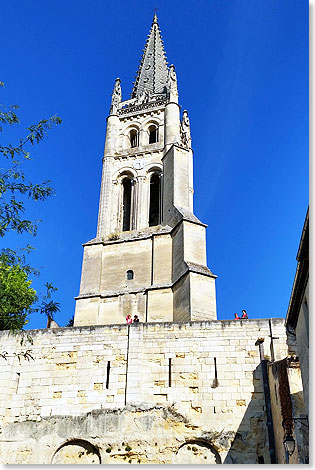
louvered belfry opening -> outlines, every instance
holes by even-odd
[[[161,224],[161,193],[160,174],[155,173],[151,176],[150,183],[150,198],[149,221],[149,226],[153,226]]]

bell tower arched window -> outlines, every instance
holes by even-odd
[[[155,173],[151,176],[150,183],[150,195],[149,218],[149,226],[153,226],[161,224],[161,174]]]
[[[127,231],[131,230],[131,211],[132,189],[132,182],[130,178],[125,178],[122,183],[123,189],[123,226],[122,230]]]
[[[130,132],[129,136],[130,140],[130,144],[131,148],[135,148],[138,147],[138,131],[134,129],[133,128]]]
[[[155,125],[151,125],[148,130],[149,132],[149,144],[150,144],[158,142],[158,127]]]

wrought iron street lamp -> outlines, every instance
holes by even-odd
[[[298,423],[302,425],[308,429],[309,428],[308,417],[301,417],[297,418],[291,417],[293,418],[287,418],[283,420],[282,425],[285,431],[285,435],[283,440],[284,450],[285,448],[286,463],[289,463],[289,457],[294,453],[295,447],[295,441],[292,435],[293,423]]]
[[[288,434],[286,434],[283,441],[285,452],[290,456],[294,453],[295,447],[295,441],[292,435]]]

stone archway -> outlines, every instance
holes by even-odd
[[[52,460],[52,464],[87,464],[85,465],[94,464],[101,464],[100,454],[97,448],[93,445],[87,441],[79,439],[75,439],[67,442],[58,448],[54,455]]]
[[[196,465],[201,464],[222,464],[221,459],[218,453],[214,447],[210,443],[205,440],[196,439],[188,441],[181,445],[178,450],[175,458],[173,464],[192,464]]]

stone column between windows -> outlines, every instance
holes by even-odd
[[[131,181],[131,197],[130,218],[130,230],[132,230],[137,229],[138,217],[137,218],[138,210],[138,189],[137,178],[133,178]]]
[[[102,178],[100,195],[99,208],[98,220],[97,233],[97,237],[100,238],[110,233],[110,217],[111,193],[110,174],[110,170],[111,162],[110,157],[103,157],[103,163]]]
[[[139,229],[144,228],[148,226],[148,214],[147,191],[147,178],[144,176],[139,176],[138,179],[138,224],[137,228]]]

